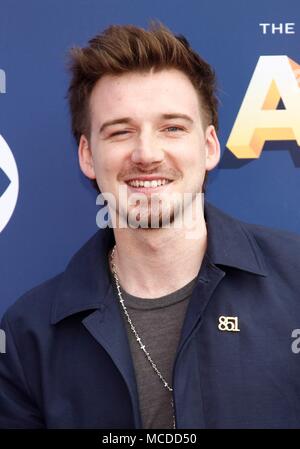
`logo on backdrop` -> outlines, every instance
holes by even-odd
[[[239,159],[259,159],[264,146],[267,141],[293,141],[300,147],[300,65],[287,56],[260,56],[231,132],[227,144],[228,149]]]
[[[4,138],[0,134],[0,233],[8,223],[12,215],[15,208],[18,196],[19,186],[19,180],[17,166],[13,154]],[[4,71],[0,69],[0,93],[2,94],[6,93],[6,80]]]

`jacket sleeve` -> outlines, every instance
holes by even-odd
[[[41,414],[37,406],[34,401],[29,388],[22,365],[21,356],[21,350],[17,347],[7,315],[5,314],[0,325],[2,342],[0,357],[0,429],[26,429],[43,428],[44,426]]]

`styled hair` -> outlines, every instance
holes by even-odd
[[[72,132],[78,144],[82,133],[89,139],[90,131],[90,123],[89,102],[91,93],[98,80],[105,75],[120,75],[132,72],[141,72],[157,71],[174,68],[184,73],[190,80],[198,93],[206,126],[211,123],[218,130],[217,99],[215,95],[215,76],[214,71],[209,64],[193,51],[184,35],[175,35],[165,26],[158,21],[152,21],[148,30],[131,25],[111,25],[101,33],[89,40],[88,46],[83,48],[75,47],[70,50],[70,62],[69,66],[72,76],[68,92],[68,97],[71,116]]]

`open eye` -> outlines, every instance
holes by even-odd
[[[183,129],[177,126],[170,126],[164,129],[167,130],[165,131],[172,132],[183,131]]]

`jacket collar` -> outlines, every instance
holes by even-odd
[[[255,229],[255,225],[251,225],[238,220],[232,217],[210,204],[206,202],[204,212],[207,228],[208,243],[207,244],[207,250],[210,261],[217,265],[229,266],[255,274],[263,276],[267,276],[267,271],[263,255],[250,228]]]
[[[73,256],[64,272],[61,276],[52,309],[51,323],[55,324],[67,317],[82,311],[105,308],[109,300],[110,280],[108,260],[107,256],[110,248],[114,245],[115,241],[112,229],[108,228],[104,230],[100,230]],[[205,201],[204,213],[207,226],[208,243],[207,248],[207,256],[212,264],[232,267],[262,276],[267,275],[262,253],[253,236],[248,230],[249,226],[231,217]]]
[[[55,324],[70,315],[87,310],[104,308],[109,295],[108,294],[111,286],[110,281],[108,258],[107,256],[110,248],[114,245],[115,241],[113,231],[109,228],[106,230],[100,230],[87,241],[72,258],[60,278],[58,286],[53,303],[51,315],[51,323]]]

